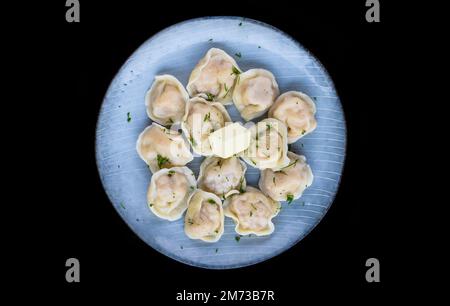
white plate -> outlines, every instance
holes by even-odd
[[[345,157],[346,129],[343,111],[333,84],[324,67],[296,41],[276,28],[258,21],[236,17],[210,17],[190,20],[168,27],[149,39],[131,55],[114,78],[105,96],[99,116],[96,134],[96,158],[101,179],[107,194],[117,211],[134,232],[151,247],[176,260],[195,266],[214,269],[227,269],[255,264],[281,253],[297,243],[317,225],[330,207],[338,189]],[[140,159],[135,149],[136,140],[140,132],[151,123],[145,111],[144,96],[153,81],[154,76],[160,74],[173,74],[186,86],[190,73],[198,61],[211,46],[221,48],[234,57],[241,69],[264,68],[274,73],[282,93],[291,90],[299,90],[314,98],[317,108],[318,126],[316,130],[290,146],[291,151],[306,156],[314,174],[314,183],[305,192],[301,198],[290,205],[284,202],[280,214],[273,219],[276,231],[269,237],[243,237],[237,243],[232,220],[226,217],[224,234],[219,242],[211,244],[186,238],[183,229],[183,220],[172,222],[162,220],[153,215],[147,207],[146,196],[151,174],[144,162]],[[258,187],[259,171],[249,165],[246,177],[249,185]],[[234,121],[244,121],[232,104],[226,107]],[[198,175],[201,157],[187,165]],[[127,112],[132,119],[128,123]]]

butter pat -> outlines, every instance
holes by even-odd
[[[238,123],[232,123],[210,134],[208,138],[210,143],[213,154],[218,156],[222,158],[227,158],[232,156],[243,151],[249,147],[251,134],[250,131]]]

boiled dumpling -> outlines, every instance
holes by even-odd
[[[187,208],[188,204],[187,202],[189,197],[196,189],[196,181],[193,173],[188,167],[174,167],[172,168],[165,168],[160,170],[153,174],[148,191],[147,196],[148,204],[151,211],[158,217],[171,221],[179,219]]]
[[[228,193],[234,190],[245,191],[246,186],[245,173],[247,168],[244,162],[235,156],[225,159],[218,157],[212,156],[205,159],[200,166],[200,172],[198,180],[199,189],[200,188],[206,191],[211,192],[225,199]]]
[[[235,229],[236,232],[241,235],[255,234],[259,236],[268,235],[274,231],[274,225],[271,220],[271,219],[277,215],[280,209],[280,203],[273,200],[266,196],[258,189],[248,186],[246,192],[242,193],[237,192],[226,199],[224,203],[224,215],[232,218],[236,224]]]
[[[174,76],[168,75],[160,75],[155,77],[155,79],[151,87],[145,97],[145,103],[148,116],[154,121],[163,125],[170,125],[180,122],[184,114],[186,104],[189,98],[188,94],[183,86]]]
[[[190,142],[195,153],[206,156],[212,155],[212,151],[208,136],[215,131],[225,126],[225,122],[231,122],[231,119],[226,109],[221,103],[215,102],[209,102],[199,97],[194,97],[186,105],[185,115],[182,122],[182,129],[186,137]]]
[[[263,193],[277,201],[288,201],[289,203],[296,199],[300,198],[304,190],[312,184],[313,180],[313,174],[310,167],[306,162],[305,156],[299,155],[288,151],[288,156],[291,162],[286,166],[278,171],[274,171],[270,169],[262,170],[259,182],[259,187]]]
[[[316,128],[317,122],[315,118],[316,108],[315,104],[311,98],[305,94],[297,91],[289,91],[279,96],[270,109],[268,115],[270,117],[275,118],[283,122],[287,127],[288,139],[288,143],[293,143]]]
[[[190,76],[187,86],[187,90],[190,96],[193,97],[199,95],[210,101],[216,101],[225,104],[231,104],[233,87],[238,76],[241,72],[235,60],[225,52],[223,50],[216,48],[211,48],[195,67]]]
[[[175,166],[183,166],[193,160],[193,156],[189,149],[189,146],[181,134],[174,130],[168,129],[156,123],[153,123],[141,133],[138,138],[136,148],[139,155],[149,166],[150,170],[154,173],[160,169],[165,168],[169,168]]]
[[[185,218],[185,232],[188,237],[192,239],[199,239],[208,242],[215,242],[219,240],[224,231],[224,216],[221,199],[214,194],[198,189],[191,195],[188,201],[188,207]]]
[[[251,69],[239,75],[240,76],[233,92],[233,102],[243,118],[248,121],[264,114],[273,104],[279,93],[278,85],[273,74],[269,71],[262,69]]]
[[[250,127],[251,136],[250,145],[248,149],[244,151],[241,155],[245,162],[254,167],[260,169],[278,169],[284,167],[289,163],[289,159],[287,156],[288,147],[287,146],[287,130],[285,125],[279,120],[272,118],[267,118]]]

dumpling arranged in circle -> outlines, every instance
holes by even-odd
[[[214,194],[198,189],[191,195],[188,201],[188,208],[185,217],[184,226],[186,235],[192,239],[199,239],[206,242],[215,242],[219,240],[224,231],[224,216],[221,199]]]
[[[226,199],[224,203],[224,212],[225,216],[230,217],[235,221],[235,230],[238,234],[243,235],[254,234],[259,236],[270,235],[274,230],[274,225],[271,219],[276,216],[281,208],[280,203],[266,196],[259,190],[253,187],[247,187],[246,192],[242,193],[237,192]]]
[[[201,96],[209,101],[216,101],[225,104],[231,104],[233,87],[238,76],[241,72],[235,60],[224,51],[217,48],[211,48],[201,60],[200,60],[191,73],[187,86],[187,90],[190,96],[192,97],[200,95]]]
[[[189,98],[188,94],[183,86],[174,76],[165,74],[167,75],[157,75],[152,85],[145,97],[145,103],[148,116],[154,121],[163,125],[171,125],[175,123],[179,123],[184,115],[185,110],[185,106]]]
[[[200,97],[195,97],[188,101],[182,123],[182,129],[186,137],[190,142],[195,153],[206,156],[212,155],[212,151],[208,136],[215,131],[225,126],[225,122],[231,122],[231,119],[226,109],[221,103],[215,102],[209,102]]]
[[[188,205],[188,198],[196,189],[196,180],[192,171],[186,167],[175,167],[171,168],[165,168],[160,170],[153,174],[149,187],[147,195],[147,200],[150,210],[158,217],[171,221],[177,220],[181,218]]]
[[[268,118],[261,121],[249,128],[251,133],[250,146],[240,155],[246,163],[254,167],[262,170],[268,168],[276,170],[285,166],[289,163],[289,159],[287,155],[288,148],[287,143],[287,130],[285,124],[278,120],[273,118]]]
[[[149,126],[139,135],[137,142],[136,149],[139,155],[147,164],[152,173],[164,168],[170,168],[174,166],[183,166],[193,160],[193,156],[189,149],[189,145],[180,133],[174,130],[168,129],[156,123],[153,123]]]
[[[293,143],[305,135],[313,131],[317,127],[317,122],[315,118],[316,108],[315,104],[311,98],[302,92],[294,91],[289,91],[279,96],[270,109],[268,115],[270,117],[275,118],[283,122],[287,127],[288,143]]]
[[[245,173],[247,169],[246,164],[236,157],[232,157],[225,159],[218,157],[212,156],[205,159],[200,166],[200,173],[198,179],[198,185],[200,189],[211,192],[224,199],[232,191],[245,191],[246,185]]]
[[[279,93],[279,88],[274,76],[270,71],[262,69],[251,69],[241,74],[240,74],[233,93],[233,102],[243,118],[247,121],[251,120],[264,114],[273,104]]]
[[[266,169],[261,172],[259,183],[259,187],[264,194],[277,201],[288,201],[289,203],[296,199],[300,198],[305,189],[311,185],[313,181],[313,174],[311,168],[306,162],[305,156],[299,155],[292,152],[288,152],[288,156],[290,160],[289,164],[283,168],[277,171],[273,171],[272,169]]]

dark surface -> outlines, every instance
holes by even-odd
[[[380,188],[380,178],[386,188],[394,178],[384,178],[383,168],[386,158],[379,150],[380,135],[387,131],[377,123],[384,112],[376,107],[390,91],[392,75],[384,73],[393,65],[391,45],[392,9],[382,2],[382,23],[370,24],[365,21],[365,0],[349,3],[301,1],[294,8],[286,1],[276,1],[276,6],[257,1],[238,1],[229,6],[225,3],[192,1],[177,5],[167,0],[157,8],[145,1],[124,1],[114,4],[107,1],[81,1],[81,23],[66,24],[64,0],[48,4],[43,4],[29,13],[32,21],[31,31],[14,39],[26,43],[28,54],[38,66],[29,76],[49,86],[40,88],[44,92],[41,105],[32,107],[29,115],[40,117],[38,150],[33,157],[40,161],[35,170],[46,174],[33,182],[29,192],[46,202],[34,215],[41,213],[35,232],[39,239],[32,239],[26,249],[39,259],[40,278],[36,285],[43,285],[43,292],[57,290],[76,297],[106,288],[105,293],[145,298],[149,304],[154,299],[170,302],[175,301],[175,293],[180,290],[262,289],[275,290],[278,302],[283,303],[310,294],[319,299],[327,295],[312,293],[317,290],[340,289],[342,293],[365,292],[374,297],[393,282],[393,258],[387,240],[388,215],[386,206],[391,204]],[[247,268],[223,271],[211,271],[192,267],[173,261],[150,248],[129,229],[110,204],[100,182],[95,163],[94,146],[96,120],[103,97],[112,78],[131,53],[150,36],[170,25],[191,18],[212,15],[232,15],[249,17],[271,24],[297,39],[321,61],[333,79],[345,111],[348,131],[347,157],[340,188],[333,205],[321,223],[299,244],[275,258]],[[365,259],[376,256],[381,262],[381,284],[365,282]],[[77,257],[81,264],[81,284],[65,283],[65,259]]]

